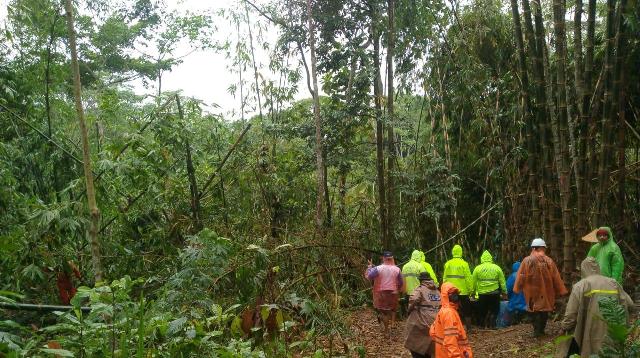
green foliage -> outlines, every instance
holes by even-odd
[[[640,341],[637,340],[640,333],[640,319],[630,325],[628,323],[628,316],[625,308],[616,297],[605,297],[599,299],[598,303],[599,309],[603,319],[607,324],[607,337],[601,350],[598,354],[599,357],[609,358],[610,357],[637,357],[640,353]]]

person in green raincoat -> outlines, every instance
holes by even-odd
[[[421,260],[420,262],[421,264],[434,282],[437,288],[440,286],[436,275],[431,265],[427,262],[426,263],[425,255],[423,251],[420,251],[421,256]]]
[[[596,234],[598,242],[591,247],[587,256],[595,258],[599,266],[603,276],[615,279],[618,283],[622,284],[622,275],[624,267],[624,260],[621,251],[614,238],[611,228],[607,227],[600,227]]]
[[[420,250],[415,250],[412,252],[411,259],[402,267],[402,275],[405,281],[405,291],[406,295],[411,295],[416,287],[420,286],[419,276],[421,272],[426,272],[425,267],[421,263],[424,256]]]
[[[501,268],[497,265],[493,263],[493,259],[489,251],[485,250],[481,257],[481,264],[475,267],[472,275],[473,291],[478,294],[478,310],[481,325],[485,327],[494,328],[496,324],[496,320],[500,307],[500,294],[506,295],[507,289],[504,274]]]
[[[459,313],[465,325],[466,332],[470,332],[471,328],[472,308],[469,296],[472,290],[472,276],[468,262],[463,259],[463,250],[461,246],[457,244],[452,249],[452,258],[445,263],[443,277],[442,279],[443,283],[448,282],[452,283],[459,291],[460,305]]]

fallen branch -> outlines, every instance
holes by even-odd
[[[27,311],[48,312],[59,311],[69,311],[75,308],[72,306],[49,305],[37,304],[15,303],[5,302],[0,302],[0,309],[14,310]],[[91,311],[91,307],[80,307],[82,312],[87,312]]]

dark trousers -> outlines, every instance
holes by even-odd
[[[422,354],[411,351],[412,358],[429,358],[431,357],[428,353]]]
[[[510,312],[511,318],[511,325],[516,325],[522,323],[523,319],[525,315],[526,311],[521,311],[518,310]]]
[[[544,334],[548,318],[549,312],[531,312],[532,322],[533,327],[534,331],[534,336],[543,336]]]
[[[478,304],[479,324],[484,327],[495,328],[496,324],[496,320],[500,309],[500,296],[498,292],[493,292],[486,294],[479,294]]]
[[[459,295],[460,302],[459,309],[459,314],[464,324],[467,331],[470,329],[473,311],[470,299],[468,295]]]

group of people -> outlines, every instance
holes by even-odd
[[[473,357],[467,334],[471,328],[472,317],[479,326],[494,328],[502,299],[508,298],[508,311],[515,317],[520,317],[527,311],[533,326],[533,338],[544,335],[549,313],[555,310],[556,299],[568,293],[555,263],[546,253],[546,244],[542,238],[532,240],[530,254],[520,262],[515,262],[512,267],[513,271],[507,281],[501,268],[493,262],[493,256],[486,250],[482,254],[480,264],[471,271],[468,262],[463,259],[463,251],[461,245],[455,245],[452,250],[452,258],[445,263],[441,286],[431,265],[425,261],[424,252],[414,250],[409,261],[401,269],[396,266],[392,252],[384,251],[381,265],[374,266],[370,260],[365,276],[374,283],[373,292],[374,305],[384,326],[385,335],[390,336],[390,328],[394,325],[401,295],[407,298],[407,334],[405,345],[414,358],[429,357]],[[621,286],[624,261],[620,250],[615,242],[610,228],[604,227],[597,231],[598,243],[592,246],[586,258],[581,263],[582,279],[573,286],[561,326],[564,331],[573,335],[572,339],[559,345],[556,353],[557,357],[567,357],[573,354],[588,356],[599,351],[605,340],[607,329],[606,323],[600,318],[598,303],[600,297],[616,297],[628,310],[634,304]]]

